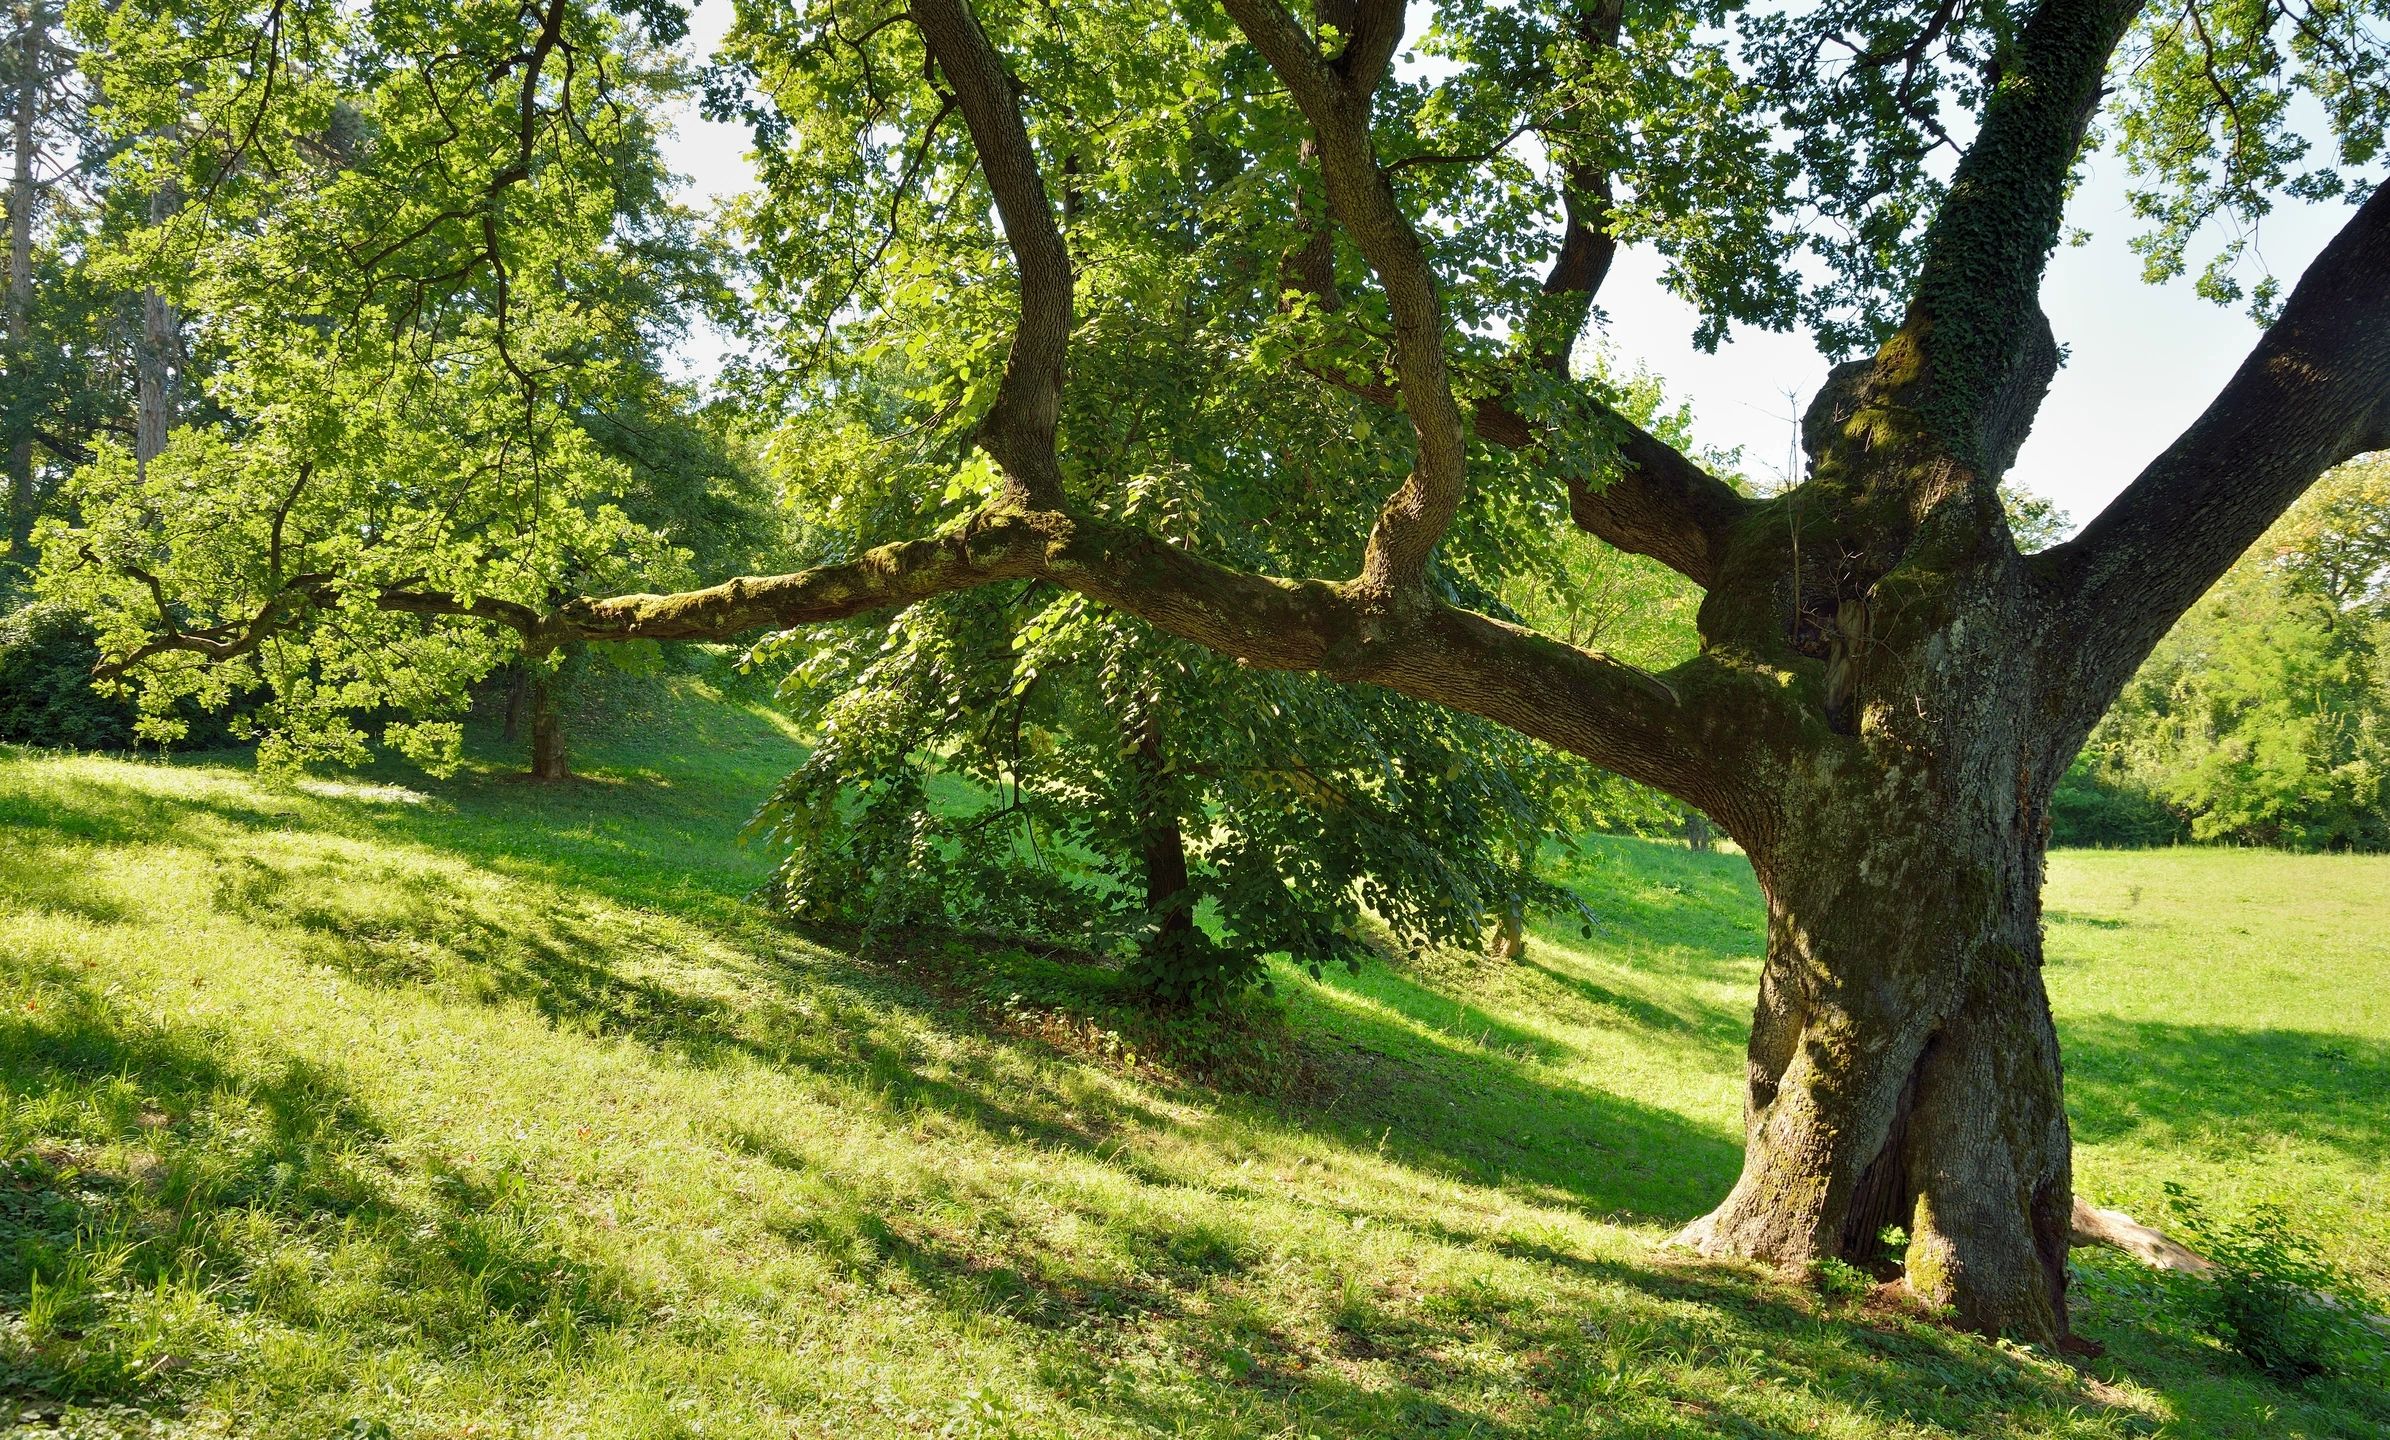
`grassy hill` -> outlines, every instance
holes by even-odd
[[[453,779],[264,784],[238,765],[0,754],[0,1427],[275,1436],[2380,1436],[2390,1401],[2344,1382],[2280,1388],[2186,1328],[2133,1265],[2078,1251],[2080,1325],[2111,1348],[2086,1370],[1662,1250],[1657,1242],[1724,1192],[1738,1165],[1741,1048],[1756,977],[1758,899],[1740,859],[1599,840],[1568,865],[1599,926],[1540,931],[1525,965],[1456,960],[1281,983],[1281,1013],[1205,1050],[1110,1006],[1104,986],[1034,956],[840,944],[777,927],[744,901],[765,866],[730,837],[794,750],[769,717],[686,686],[556,789],[513,782],[494,759]],[[2179,1179],[2224,1214],[2283,1199],[2378,1289],[2390,1292],[2390,861],[2184,852],[2061,856],[2051,885],[2051,953],[2086,1195],[2156,1218],[2161,1183]]]

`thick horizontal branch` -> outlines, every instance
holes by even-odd
[[[2278,319],[2203,414],[2077,537],[2040,557],[2057,616],[2067,672],[2054,683],[2087,727],[2172,624],[2328,469],[2357,454],[2390,447],[2390,182],[2364,204],[2303,274]]]
[[[1313,671],[1342,681],[1365,681],[1475,713],[1634,778],[1679,793],[1715,797],[1718,739],[1670,680],[1477,614],[1439,605],[1409,606],[1391,616],[1360,583],[1272,577],[1231,569],[1130,527],[1053,512],[996,511],[947,536],[886,545],[848,561],[782,576],[747,578],[684,594],[577,601],[563,608],[553,622],[576,639],[718,640],[863,614],[999,581],[1039,577],[1145,620],[1164,631],[1260,668]]]

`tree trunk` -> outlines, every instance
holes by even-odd
[[[505,696],[502,724],[502,739],[509,744],[516,742],[520,737],[529,702],[529,666],[524,662],[518,661],[510,665]]]
[[[1824,681],[1815,720],[1779,737],[1751,780],[1762,802],[1723,819],[1750,856],[1768,906],[1768,944],[1748,1054],[1745,1168],[1725,1202],[1681,1237],[1707,1253],[1747,1256],[1793,1270],[1830,1257],[1864,1265],[1882,1259],[1885,1227],[1907,1231],[1906,1279],[1914,1295],[1971,1329],[2053,1343],[2066,1334],[2065,1269],[2072,1199],[2071,1153],[2056,1035],[2043,982],[2040,902],[2051,790],[2072,748],[2043,703],[2038,602],[2004,542],[1944,559],[1960,580],[1943,588],[1873,586],[1859,598],[1804,598],[1798,627]]]
[[[1514,895],[1504,906],[1495,919],[1488,945],[1488,954],[1493,958],[1513,962],[1523,961],[1526,955],[1524,902]]]
[[[570,778],[565,729],[560,708],[564,683],[561,673],[543,664],[529,665],[528,708],[531,733],[530,778],[543,781],[561,781]]]
[[[143,330],[136,346],[137,398],[134,455],[138,472],[146,478],[147,465],[163,451],[174,423],[176,406],[176,373],[180,350],[180,320],[173,307],[155,287],[142,291]],[[153,226],[170,217],[179,202],[178,189],[169,180],[151,194],[147,213]]]
[[[1150,715],[1138,727],[1131,755],[1147,913],[1155,928],[1147,943],[1151,957],[1171,969],[1191,963],[1196,932],[1183,830],[1172,795],[1158,721]]]
[[[1828,1257],[1864,1264],[1881,1259],[1886,1226],[1908,1231],[1906,1274],[1912,1292],[1971,1328],[2049,1341],[2065,1333],[2065,1268],[2072,1194],[2070,1150],[2056,1036],[2040,971],[2038,845],[2028,858],[1989,844],[1962,846],[1921,826],[1885,827],[1844,812],[1850,828],[1781,844],[1757,863],[1769,908],[1769,942],[1747,1063],[1745,1167],[1728,1199],[1683,1236],[1706,1253],[1743,1255],[1794,1269]]]
[[[38,201],[33,163],[35,122],[42,94],[42,70],[48,18],[40,3],[28,7],[22,33],[18,89],[13,99],[12,143],[14,162],[9,198],[10,236],[10,273],[6,305],[6,336],[12,367],[30,341],[33,220]],[[32,440],[29,434],[12,444],[8,454],[10,555],[17,560],[25,559],[36,507]]]
[[[1707,817],[1696,809],[1686,808],[1683,818],[1683,829],[1686,842],[1690,850],[1697,853],[1709,853],[1715,850],[1714,830]]]

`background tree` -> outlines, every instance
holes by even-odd
[[[121,193],[190,197],[180,208],[150,207],[111,237],[101,265],[176,311],[214,363],[207,368],[208,423],[187,425],[151,454],[152,435],[100,446],[70,487],[43,589],[83,610],[116,655],[158,659],[140,688],[146,735],[169,739],[184,726],[180,704],[267,691],[254,720],[267,762],[360,758],[376,725],[387,743],[436,764],[453,756],[465,685],[512,654],[547,664],[569,636],[498,631],[477,620],[534,617],[570,594],[684,566],[689,552],[664,533],[680,521],[730,559],[723,509],[751,502],[700,471],[686,399],[658,380],[662,352],[719,285],[670,196],[649,116],[681,81],[642,24],[552,4],[529,20],[474,8],[364,15],[302,5],[251,14],[163,3],[85,13]],[[538,770],[563,772],[561,731],[541,723]]]
[[[2187,838],[2322,849],[2390,849],[2390,462],[2373,457],[2332,472],[2292,509],[2160,643],[2095,730],[2073,775],[2088,840],[2134,838],[2090,828],[2154,803]]]
[[[935,531],[793,573],[690,592],[481,610],[537,640],[719,637],[848,617],[989,585],[1047,581],[1250,665],[1377,685],[1495,721],[1697,806],[1742,844],[1768,900],[1770,936],[1749,1054],[1744,1174],[1687,1243],[1786,1266],[1872,1253],[1886,1224],[1904,1225],[1909,1289],[1982,1330],[2063,1335],[2072,1166],[2055,1036],[2040,972],[2039,898],[2052,790],[2092,726],[2164,633],[2326,468],[2390,441],[2390,189],[2379,185],[2384,14],[2378,5],[2149,14],[2128,0],[1949,7],[1833,3],[1735,19],[1697,7],[1459,6],[1418,42],[1450,65],[1398,71],[1409,9],[1401,3],[1025,6],[916,0],[907,8],[746,5],[718,97],[756,119],[767,191],[750,234],[778,305],[837,350],[842,327],[906,287],[938,298],[934,343],[955,356],[944,399],[983,455]],[[2346,196],[2352,216],[2288,295],[2250,285],[2273,323],[2204,413],[2075,538],[2027,557],[2011,534],[1998,487],[2060,358],[2036,297],[2087,131],[2104,103],[2143,180],[2159,267],[2188,260],[2209,216],[2251,216],[2276,192]],[[1139,255],[1182,256],[1168,222],[1190,174],[1244,223],[1201,252],[1204,307],[1251,363],[1203,372],[1209,393],[1331,393],[1380,404],[1403,440],[1400,476],[1357,455],[1346,480],[1382,480],[1375,520],[1281,573],[1204,553],[1127,514],[1107,421],[1075,406],[1078,363],[1115,326],[1153,323]],[[1617,244],[1655,246],[1708,332],[1807,316],[1843,363],[1806,417],[1807,477],[1778,496],[1748,497],[1618,411],[1609,388],[1566,366]],[[1439,550],[1466,529],[1569,522],[1701,585],[1700,652],[1656,674],[1486,614],[1440,583]],[[127,603],[110,640],[124,656],[178,661],[326,609],[254,564],[246,587],[210,593],[213,636]],[[426,120],[412,140],[495,196],[552,127],[481,83],[454,138]],[[410,11],[429,58],[490,38],[470,75],[521,78],[579,18],[557,12]],[[479,572],[397,575],[344,568],[345,607],[474,607],[451,587]],[[486,278],[500,211],[465,198],[457,264]],[[1107,245],[1073,253],[1061,224],[1075,206],[1109,225]],[[920,253],[892,267],[877,237],[901,226]],[[1267,476],[1273,456],[1257,444],[1218,457]],[[471,293],[486,315],[511,314],[502,283]],[[222,555],[176,582],[231,572]]]

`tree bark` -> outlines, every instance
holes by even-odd
[[[180,318],[165,296],[153,286],[142,290],[142,331],[136,349],[137,395],[134,457],[139,475],[146,477],[147,465],[163,451],[174,423],[177,400],[176,371],[180,348]],[[153,226],[171,216],[180,199],[172,181],[163,183],[149,196],[148,217]]]
[[[1751,1257],[1793,1270],[1828,1257],[1864,1264],[1882,1258],[1885,1227],[1908,1231],[1907,1280],[1913,1293],[1974,1329],[2052,1341],[2066,1332],[2065,1263],[2073,1192],[2057,1040],[2042,979],[2038,916],[2040,848],[1997,835],[1955,833],[1915,818],[1892,825],[1873,820],[1846,795],[1827,812],[1842,824],[1811,824],[1755,857],[1769,909],[1769,942],[1747,1061],[1745,1170],[1726,1200],[1682,1237],[1706,1253]]]
[[[509,744],[519,740],[529,701],[529,668],[525,662],[517,661],[509,667],[502,721],[502,739]]]
[[[1707,817],[1698,810],[1688,807],[1683,815],[1683,829],[1688,848],[1695,853],[1710,853],[1715,851],[1715,832]]]
[[[530,666],[528,689],[528,711],[531,735],[530,778],[542,781],[561,781],[571,778],[561,704],[564,681],[560,673],[544,664]]]
[[[9,198],[10,236],[10,273],[6,305],[6,337],[12,362],[24,353],[30,337],[33,220],[38,198],[33,164],[35,123],[42,93],[41,73],[49,19],[41,4],[28,6],[22,34],[18,92],[13,98],[13,169]],[[11,445],[8,457],[10,554],[20,560],[26,555],[36,508],[32,437],[28,434]]]

